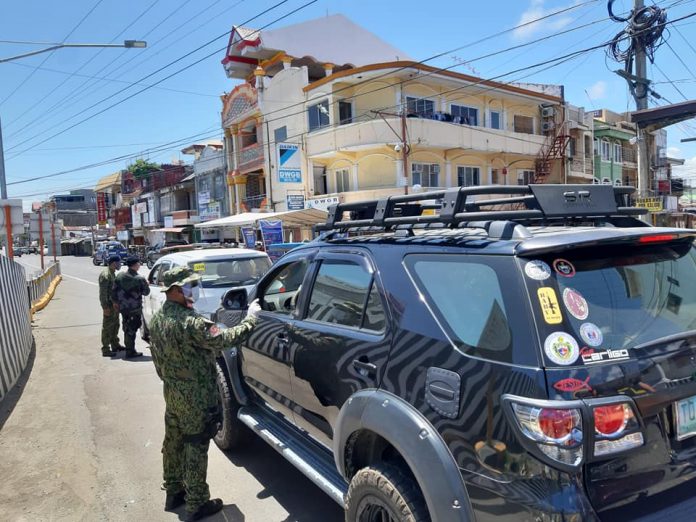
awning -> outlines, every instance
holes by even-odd
[[[222,218],[201,223],[195,225],[196,228],[210,228],[233,227],[255,225],[258,220],[281,220],[285,226],[313,226],[313,225],[326,222],[327,216],[327,212],[317,209],[311,208],[309,209],[297,210],[278,212],[252,212],[242,213]]]
[[[182,227],[163,227],[165,228],[154,229],[150,232],[156,232],[175,233],[180,233],[182,232],[186,229]]]

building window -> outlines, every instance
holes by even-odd
[[[601,140],[601,159],[606,162],[610,161],[611,156],[610,151],[610,145],[609,141],[605,140]]]
[[[309,123],[309,132],[319,129],[329,125],[329,121],[328,100],[321,101],[322,102],[309,106],[307,110]]]
[[[452,104],[450,107],[450,110],[453,117],[453,121],[457,123],[474,126],[478,126],[478,115],[479,111],[477,108],[466,106]]]
[[[422,117],[431,117],[434,112],[434,108],[435,104],[433,100],[422,98],[410,97],[406,97],[407,109],[407,114]]]
[[[530,134],[534,134],[534,119],[533,117],[518,115],[514,115],[514,132]]]
[[[345,192],[350,191],[349,178],[349,173],[348,169],[336,170],[335,174],[336,184],[336,188],[335,192]]]
[[[535,172],[532,170],[517,170],[517,185],[528,185],[534,183]]]
[[[575,157],[577,152],[577,138],[573,137],[571,137],[568,145],[569,149],[568,148],[568,153],[570,157]]]
[[[490,128],[497,129],[502,129],[502,113],[498,111],[490,111]]]
[[[613,158],[615,163],[621,163],[622,161],[622,149],[621,144],[617,143],[613,144],[614,153]]]
[[[255,126],[244,129],[242,129],[241,134],[241,144],[242,148],[250,146],[258,143],[257,128]]]
[[[274,130],[274,137],[275,143],[279,143],[284,142],[287,138],[287,128],[285,125]]]
[[[439,172],[440,168],[439,164],[412,163],[411,167],[412,179],[412,185],[419,185],[423,187],[439,187]]]
[[[459,166],[457,168],[457,178],[458,186],[462,186],[467,187],[472,186],[476,186],[480,185],[480,171],[479,167]]]
[[[347,101],[339,101],[338,105],[339,107],[339,124],[345,124],[352,123],[353,119],[353,107],[351,102]]]

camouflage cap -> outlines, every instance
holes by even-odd
[[[184,266],[178,266],[167,271],[163,274],[162,281],[164,287],[162,291],[166,292],[174,286],[183,286],[188,283],[200,282],[200,277],[189,268]]]

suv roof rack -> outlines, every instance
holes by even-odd
[[[629,197],[636,189],[629,186],[540,184],[536,185],[506,186],[496,185],[469,187],[460,187],[423,193],[393,196],[376,200],[338,204],[330,207],[326,223],[314,226],[317,232],[343,232],[350,229],[391,230],[402,225],[417,225],[452,228],[468,227],[485,229],[490,237],[531,237],[523,225],[593,221],[599,223],[610,223],[616,226],[647,226],[633,217],[648,213],[647,209],[629,206]],[[502,205],[516,208],[494,209]],[[480,196],[497,196],[501,197],[484,199]],[[344,219],[348,211],[350,218]]]

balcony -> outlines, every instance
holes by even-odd
[[[260,194],[256,196],[247,197],[242,199],[242,203],[245,208],[245,211],[252,211],[256,209],[260,209],[264,207],[266,199],[266,194]]]
[[[511,132],[509,131],[463,125],[428,119],[408,118],[408,133],[411,143],[426,147],[440,149],[450,149],[459,148],[482,152],[501,153],[535,156],[545,141],[545,136]],[[401,121],[397,118],[387,118],[386,121],[379,119],[366,122],[359,122],[313,132],[307,135],[307,152],[310,157],[328,156],[338,151],[348,151],[353,152],[396,143],[399,140],[392,129],[400,129]]]
[[[246,147],[239,150],[238,165],[238,169],[243,173],[252,169],[263,166],[264,150],[261,143],[257,143]]]

